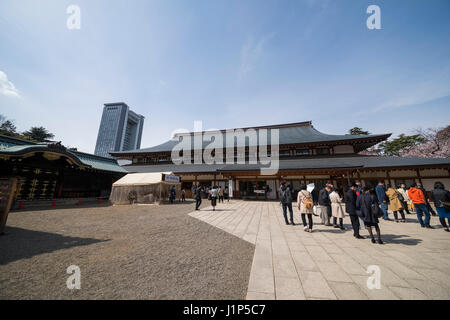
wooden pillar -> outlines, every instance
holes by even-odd
[[[349,171],[347,170],[346,174],[347,172],[347,182],[349,186],[350,184],[350,180]]]
[[[395,190],[395,186],[393,185],[392,182],[390,178],[389,171],[390,170],[386,170],[386,175],[388,180],[388,184],[392,184],[394,188]]]
[[[357,175],[358,179],[361,184],[361,186],[365,186],[365,182],[364,185],[362,179],[361,181],[361,176],[359,171],[357,168]]]
[[[419,181],[422,186],[423,187],[424,187],[422,181],[420,173],[420,170],[418,169],[416,169],[416,171]]]

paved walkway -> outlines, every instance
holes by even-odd
[[[385,245],[374,244],[368,239],[358,240],[353,237],[349,217],[344,218],[345,231],[321,225],[318,217],[314,217],[313,233],[303,232],[303,225],[285,225],[280,204],[273,202],[257,202],[233,200],[231,203],[219,204],[213,213],[211,207],[190,213],[192,216],[256,245],[246,299],[432,299],[450,299],[450,233],[445,232],[440,227],[434,230],[420,228],[414,215],[407,215],[408,223],[383,222],[379,223]],[[379,266],[381,273],[381,289],[368,289],[367,281],[370,274],[366,271],[369,265]],[[296,223],[302,222],[294,203],[294,218]],[[432,225],[437,226],[439,222],[437,217],[432,217]],[[360,235],[367,236],[367,230],[362,230]]]

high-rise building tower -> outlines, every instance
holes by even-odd
[[[139,149],[140,147],[144,121],[144,117],[132,111],[126,103],[121,102],[117,103],[110,103],[104,104],[103,112],[98,134],[95,150],[94,154],[111,158],[109,152],[116,151],[122,151]]]

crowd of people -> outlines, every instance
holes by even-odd
[[[202,198],[207,197],[211,201],[211,205],[214,211],[218,201],[219,203],[223,203],[226,196],[228,203],[231,197],[228,193],[228,189],[227,187],[224,189],[220,186],[215,185],[210,188],[208,188],[201,186],[193,187],[192,190],[193,197],[196,201],[195,210],[199,210],[199,208],[202,202]]]
[[[345,212],[349,216],[353,231],[353,236],[358,239],[365,239],[359,233],[361,226],[360,221],[361,219],[370,236],[371,242],[382,244],[381,233],[379,225],[379,218],[392,222],[388,209],[392,212],[394,217],[393,221],[397,223],[406,223],[406,214],[416,214],[418,223],[424,228],[434,229],[430,224],[431,216],[439,215],[439,220],[445,231],[450,233],[450,193],[440,181],[436,182],[433,189],[429,195],[420,184],[412,183],[408,189],[405,184],[401,184],[395,188],[391,185],[385,185],[384,181],[379,181],[375,188],[363,187],[358,182],[351,184],[345,192],[341,194],[341,189],[335,188],[330,181],[320,190],[308,191],[307,185],[301,185],[297,195],[297,205],[305,231],[312,232],[313,226],[313,215],[319,215],[323,225],[345,230],[344,224]],[[192,191],[193,197],[196,201],[195,210],[199,210],[203,198],[207,197],[210,201],[214,212],[218,201],[224,203],[224,198],[230,199],[227,188],[215,185],[210,188],[199,186],[193,186]],[[284,219],[287,225],[295,225],[293,206],[293,189],[286,181],[282,181],[279,191],[279,197],[282,207]],[[174,187],[170,191],[170,202],[174,201],[176,193]],[[186,192],[182,188],[180,201],[185,201]],[[431,205],[430,200],[434,205],[437,215]],[[377,237],[375,240],[374,229]],[[321,214],[316,214],[317,210]]]
[[[375,188],[362,187],[360,183],[352,183],[343,195],[329,182],[317,193],[308,191],[306,185],[301,185],[297,197],[297,205],[305,231],[312,232],[313,224],[313,216],[318,208],[322,224],[345,230],[343,222],[345,215],[343,205],[350,218],[354,237],[358,239],[363,239],[359,232],[361,219],[369,233],[372,243],[382,244],[381,233],[379,225],[379,218],[390,221],[388,209],[393,212],[395,223],[406,223],[405,212],[410,215],[413,208],[417,216],[417,220],[423,228],[434,229],[430,224],[431,215],[437,215],[430,203],[430,199],[433,203],[439,216],[439,220],[445,231],[449,233],[450,221],[450,193],[441,182],[436,182],[433,190],[429,196],[422,186],[413,182],[408,190],[405,184],[400,184],[397,189],[390,185],[386,185],[380,180]],[[282,181],[279,191],[279,196],[286,225],[295,225],[292,205],[293,199],[293,189],[286,181]],[[373,228],[378,238],[375,239]]]

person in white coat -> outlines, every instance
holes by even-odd
[[[408,193],[406,189],[406,185],[403,183],[402,183],[397,190],[401,195],[401,196],[400,200],[407,214],[410,214],[409,207],[412,203],[412,202],[409,198]]]
[[[305,231],[308,232],[312,232],[313,223],[313,219],[312,216],[314,212],[314,202],[311,193],[307,190],[307,186],[305,185],[301,185],[298,193],[297,200],[297,205],[300,212]],[[308,223],[307,225],[306,219],[306,215],[308,218]]]
[[[342,204],[343,203],[342,199],[336,191],[337,190],[333,190],[330,194],[329,196],[331,203],[332,214],[333,220],[333,224],[334,228],[340,228],[341,230],[345,230],[344,226],[343,225],[343,219],[345,216],[344,209],[343,211]],[[338,227],[337,221],[339,218],[339,225]]]

